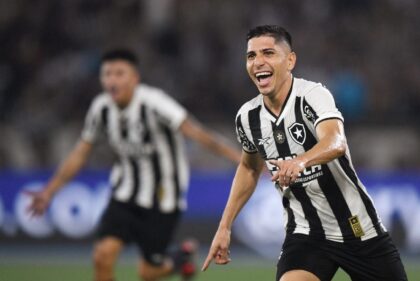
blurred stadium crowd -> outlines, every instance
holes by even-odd
[[[229,1],[217,0],[155,0],[151,1],[125,0],[15,0],[0,2],[0,168],[25,168],[52,167],[70,148],[77,137],[90,101],[101,90],[97,80],[98,62],[103,51],[115,47],[129,47],[140,55],[143,81],[162,87],[178,100],[199,119],[214,129],[233,137],[234,117],[239,106],[257,93],[245,72],[245,33],[253,25],[270,23],[283,25],[290,30],[294,39],[294,48],[298,55],[298,66],[294,75],[323,83],[332,91],[341,110],[345,116],[347,132],[357,167],[385,169],[420,168],[420,33],[419,1],[411,0],[342,0]],[[220,167],[219,160],[192,152],[194,165]],[[107,164],[108,154],[99,153],[91,162],[91,167],[101,167]]]

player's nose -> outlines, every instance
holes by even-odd
[[[264,56],[260,55],[258,55],[255,57],[254,64],[255,66],[259,67],[265,64],[265,61]]]

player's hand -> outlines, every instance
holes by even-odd
[[[230,230],[226,229],[219,229],[216,233],[211,246],[207,257],[203,265],[201,270],[204,271],[208,268],[213,259],[216,264],[223,265],[228,263],[231,261],[229,248],[230,242]]]
[[[30,205],[28,206],[27,210],[31,216],[40,216],[44,214],[50,203],[52,197],[49,193],[44,190],[40,191],[24,191],[26,194],[32,197],[32,201]]]
[[[289,160],[269,160],[270,164],[277,166],[278,169],[276,173],[272,176],[271,180],[274,182],[278,181],[281,187],[287,187],[294,183],[299,175],[305,168],[305,161],[298,158],[294,158]]]

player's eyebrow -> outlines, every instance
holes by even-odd
[[[255,54],[255,51],[248,51],[246,54],[247,56],[253,54],[251,55]]]
[[[274,48],[265,48],[261,50],[259,51],[261,52],[272,51],[276,51],[275,50]]]
[[[257,51],[258,52],[274,51],[275,51],[275,48],[263,48],[265,49],[261,49]],[[247,55],[254,54],[256,53],[256,51],[249,51],[248,50]]]

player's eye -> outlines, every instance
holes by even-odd
[[[247,59],[250,60],[254,59],[255,57],[255,53],[248,53],[247,55]]]
[[[264,51],[264,55],[269,56],[270,56],[274,55],[274,51],[270,50],[266,50],[268,51]]]

